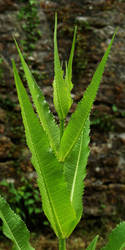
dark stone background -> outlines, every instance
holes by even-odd
[[[45,95],[50,105],[51,109],[56,116],[52,101],[53,61],[53,40],[54,14],[56,10],[58,14],[58,39],[60,56],[62,60],[66,60],[71,47],[74,25],[78,24],[77,40],[73,68],[73,78],[74,88],[72,94],[74,101],[69,116],[73,112],[85,89],[90,82],[93,74],[110,41],[116,27],[119,27],[117,35],[113,44],[100,89],[93,107],[91,114],[91,142],[90,144],[91,152],[88,163],[87,172],[86,185],[84,197],[84,217],[91,223],[90,228],[95,225],[101,227],[107,218],[110,222],[105,230],[108,230],[112,226],[112,222],[116,223],[125,219],[125,120],[125,21],[125,1],[111,0],[93,0],[78,1],[64,0],[56,1],[38,1],[39,28],[42,34],[40,39],[38,39],[32,54],[27,51],[27,57],[34,72],[40,73],[41,78],[37,80]],[[0,64],[0,161],[0,181],[6,177],[8,181],[14,181],[17,186],[21,174],[27,178],[35,175],[30,160],[30,154],[25,143],[24,128],[23,128],[17,96],[15,88],[11,66],[11,59],[14,58],[19,66],[19,58],[14,44],[12,35],[14,35],[18,41],[27,39],[27,35],[23,30],[24,21],[17,18],[19,10],[25,4],[19,1],[5,0],[0,0],[0,57],[3,61]],[[82,228],[84,220],[82,219],[78,230]]]

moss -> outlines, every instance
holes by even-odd
[[[40,22],[38,15],[38,10],[37,6],[38,4],[36,0],[28,0],[26,1],[20,0],[21,3],[25,3],[20,9],[17,16],[19,20],[23,20],[25,22],[22,24],[22,28],[24,32],[26,38],[25,40],[21,40],[21,43],[25,52],[31,52],[35,49],[36,43],[41,37],[41,32],[38,27]]]

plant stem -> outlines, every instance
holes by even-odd
[[[60,140],[61,140],[64,130],[64,120],[60,120]]]
[[[66,239],[59,239],[59,250],[66,250]]]

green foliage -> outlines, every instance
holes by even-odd
[[[9,183],[5,180],[1,181],[0,184],[1,188],[4,187],[4,191],[0,190],[0,194],[3,196],[4,195],[11,206],[11,207],[20,217],[24,219],[24,221],[28,223],[29,226],[35,225],[35,220],[41,212],[41,201],[39,192],[38,188],[33,188],[32,184],[25,178],[22,177],[20,181],[21,181],[21,185],[17,187],[16,187],[14,183]],[[30,221],[27,220],[30,218]]]
[[[55,108],[58,114],[60,123],[60,128],[56,123],[55,119],[50,111],[47,103],[44,98],[43,93],[36,83],[30,71],[18,46],[16,43],[25,77],[27,81],[33,102],[34,102],[37,113],[35,112],[28,95],[17,70],[14,60],[12,62],[15,82],[25,130],[27,144],[32,154],[32,159],[31,159],[38,176],[37,180],[42,200],[43,210],[59,240],[59,248],[63,250],[65,249],[65,239],[71,234],[81,217],[83,208],[82,199],[84,188],[84,179],[86,175],[86,168],[89,151],[89,140],[90,123],[89,118],[92,106],[96,96],[102,77],[106,63],[115,35],[115,33],[95,73],[89,86],[85,92],[81,101],[79,102],[75,111],[72,115],[66,128],[65,119],[72,103],[71,92],[73,86],[72,81],[72,62],[73,58],[76,34],[76,29],[75,27],[73,42],[68,64],[66,62],[66,73],[64,78],[64,75],[59,58],[57,44],[57,16],[55,16],[54,49],[54,70],[55,72],[53,88],[54,86],[54,100]],[[27,200],[25,205],[33,205],[33,201],[28,194],[23,193]],[[88,248],[89,249],[93,250],[95,249],[98,236],[97,235]],[[9,205],[7,205],[8,211],[6,211],[7,217],[7,221],[11,222]],[[1,203],[1,209],[5,202],[2,198]],[[5,235],[13,240],[9,233]],[[20,235],[20,241],[23,240],[23,235]],[[120,244],[124,243],[121,236]],[[2,215],[1,217],[5,225],[4,217]],[[10,225],[13,231],[13,224],[10,222]],[[35,1],[30,1],[31,6]],[[118,235],[120,233],[118,229],[117,231]],[[112,236],[109,241],[112,241]],[[124,232],[124,227],[122,229]]]
[[[96,248],[97,241],[99,237],[98,234],[92,241],[89,246],[88,246],[86,250],[95,250]]]
[[[73,147],[76,143],[82,131],[84,131],[86,120],[87,120],[91,110],[99,85],[101,81],[104,70],[105,65],[111,48],[115,35],[115,33],[108,47],[108,48],[103,57],[100,64],[98,66],[90,84],[85,92],[83,97],[81,101],[79,102],[75,111],[71,117],[71,118],[66,129],[65,130],[61,141],[59,153],[59,157],[60,161],[64,161],[71,151]]]
[[[89,118],[88,118],[85,125],[84,132],[83,131],[78,141],[73,148],[73,149],[70,154],[69,157],[67,157],[64,163],[64,172],[67,183],[67,187],[69,192],[71,202],[75,210],[77,218],[77,224],[80,219],[82,214],[83,209],[83,205],[82,198],[84,187],[84,179],[86,175],[86,169],[87,161],[89,154],[89,146],[88,148],[89,140],[89,131],[90,123]]]
[[[12,240],[13,244],[13,250],[33,250],[29,242],[30,235],[28,230],[26,226],[19,216],[13,212],[13,210],[9,207],[8,203],[4,200],[4,198],[0,196],[0,218],[2,219],[3,223],[3,232],[5,235],[7,237]]]
[[[121,250],[125,249],[125,222],[122,222],[116,226],[109,235],[108,238],[108,243],[102,248],[100,249],[103,250]],[[96,248],[97,241],[99,236],[97,235],[92,241],[86,250],[95,250]]]
[[[47,136],[43,128],[40,123],[38,118],[34,112],[33,108],[25,89],[20,78],[14,62],[13,61],[14,76],[18,95],[21,107],[27,142],[32,154],[32,162],[37,172],[38,176],[38,183],[42,197],[43,209],[51,224],[56,234],[60,238],[64,238],[70,234],[74,227],[75,214],[71,205],[66,186],[66,183],[64,179],[63,172],[62,164],[58,162],[58,161],[50,147]],[[60,202],[60,197],[62,198],[62,202]],[[54,179],[54,185],[52,184]]]
[[[59,129],[54,119],[52,114],[49,109],[49,106],[44,97],[41,90],[40,89],[36,83],[25,61],[17,44],[16,42],[16,45],[19,53],[22,64],[28,84],[32,97],[34,103],[40,119],[40,121],[49,138],[49,141],[51,146],[57,155],[57,151],[59,146],[59,139],[60,135],[59,133]]]
[[[68,66],[66,62],[66,74],[64,79],[63,76],[64,75],[60,62],[58,53],[57,40],[57,16],[55,16],[55,22],[54,41],[54,72],[55,72],[53,85],[54,89],[54,102],[55,108],[58,114],[60,120],[62,121],[65,119],[68,112],[72,104],[71,92],[73,85],[71,81],[72,75],[72,63],[74,51],[75,42],[76,34],[76,27],[75,29],[72,47],[68,64]]]
[[[111,230],[113,231],[109,234],[109,238],[108,242],[104,248],[101,249],[104,250],[123,250],[125,247],[125,222],[121,222],[119,225],[118,224],[114,230]]]

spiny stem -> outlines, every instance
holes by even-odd
[[[66,250],[66,239],[59,239],[59,250]]]
[[[63,135],[64,129],[64,120],[60,120],[60,141]]]

